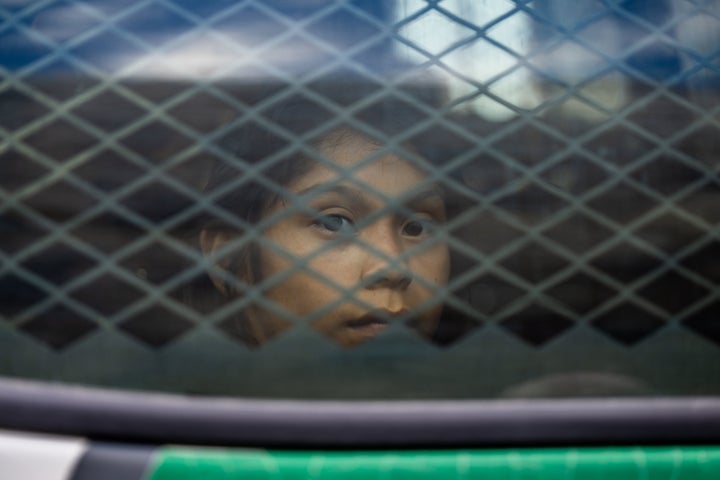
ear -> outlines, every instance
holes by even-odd
[[[235,236],[227,230],[217,229],[204,229],[200,232],[199,239],[200,247],[202,252],[205,257],[210,257],[215,254]],[[237,290],[214,269],[208,272],[212,282],[219,291],[227,296],[234,296]],[[216,260],[215,267],[223,270],[226,274],[236,276],[243,275],[245,268],[242,268],[243,271],[233,271],[232,265],[233,261],[230,255],[227,255],[222,258]],[[246,282],[250,279],[243,278]]]

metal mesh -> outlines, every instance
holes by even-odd
[[[104,0],[0,2],[0,120],[2,143],[0,162],[0,374],[125,387],[252,395],[329,396],[452,396],[656,393],[719,393],[720,363],[718,223],[720,3],[713,1],[462,2],[456,1],[213,2]],[[280,274],[254,283],[224,268],[244,245],[256,243],[286,259],[289,253],[263,238],[264,229],[312,209],[272,172],[290,158],[306,157],[387,206],[357,224],[362,230],[391,210],[410,215],[404,201],[358,179],[359,171],[395,154],[425,172],[419,187],[440,183],[455,214],[425,241],[395,257],[374,244],[357,239],[363,249],[397,269],[435,244],[447,244],[454,261],[449,283],[438,287],[422,276],[414,278],[445,304],[445,315],[430,333],[417,325],[417,312],[404,312],[377,337],[351,349],[313,326],[323,315],[348,302],[365,311],[373,308],[357,295],[368,283],[345,290],[309,267],[339,242],[315,250]],[[335,300],[309,315],[298,316],[265,297],[273,287],[302,272],[337,295]],[[372,139],[379,149],[348,169],[316,144],[318,139],[341,126]],[[282,198],[289,208],[255,223],[236,214],[252,184]],[[286,322],[259,337],[238,319],[254,303]],[[203,256],[197,236],[206,225],[220,225],[235,236],[224,248]],[[210,278],[234,293],[224,297]]]

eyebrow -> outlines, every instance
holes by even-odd
[[[444,191],[439,185],[435,184],[431,184],[427,187],[423,187],[422,189],[419,189],[417,193],[412,192],[403,203],[410,205],[420,203],[425,200],[436,196],[444,201],[445,198]]]
[[[362,201],[363,197],[366,192],[358,186],[351,186],[344,184],[331,181],[314,184],[296,193],[297,197],[306,198],[321,194],[333,193],[345,197],[354,202]],[[404,194],[401,204],[406,205],[411,205],[420,203],[427,199],[436,196],[444,200],[443,190],[438,184],[432,184],[427,187],[423,187],[416,192],[411,190]]]
[[[340,184],[330,181],[332,182],[324,182],[315,184],[296,193],[296,196],[301,197],[311,197],[320,194],[333,193],[354,199],[358,198],[363,194],[361,189],[342,184]]]

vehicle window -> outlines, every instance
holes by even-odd
[[[0,2],[0,376],[127,389],[252,397],[358,399],[709,395],[720,394],[720,263],[720,1],[519,1],[485,2],[398,0],[196,2],[180,0],[146,2],[55,0]]]

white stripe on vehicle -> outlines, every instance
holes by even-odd
[[[0,430],[0,479],[5,480],[68,480],[73,468],[87,448],[86,440],[81,438],[37,434],[4,430]]]

